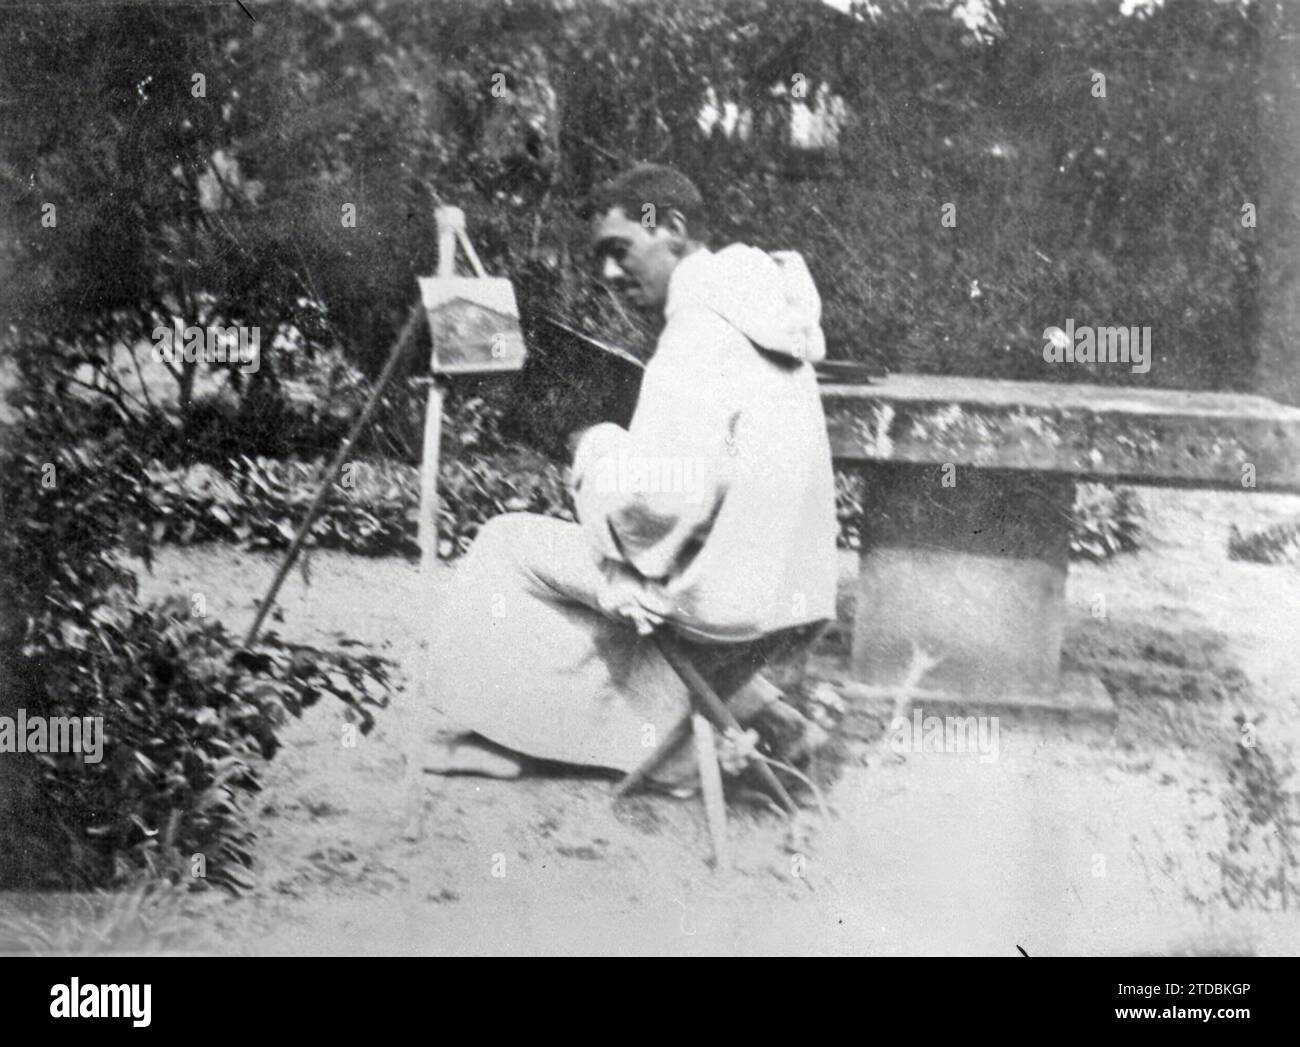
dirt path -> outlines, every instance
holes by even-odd
[[[1229,521],[1253,528],[1300,511],[1300,499],[1147,491],[1152,532],[1145,551],[1108,565],[1072,568],[1069,657],[1102,673],[1120,706],[1117,727],[1002,721],[996,761],[976,754],[896,753],[863,738],[828,796],[834,818],[792,853],[775,816],[743,806],[731,818],[738,871],[724,881],[709,871],[707,834],[699,804],[655,797],[612,804],[606,780],[543,779],[509,783],[427,777],[427,838],[418,845],[401,841],[396,718],[381,714],[379,727],[353,750],[341,746],[342,711],[323,705],[289,727],[258,804],[258,887],[246,898],[203,895],[189,903],[196,947],[235,952],[391,953],[752,952],[1003,954],[1114,953],[1222,950],[1293,954],[1300,945],[1300,875],[1279,827],[1300,821],[1294,768],[1300,740],[1300,569],[1229,562],[1225,550]],[[310,588],[296,572],[283,598],[285,636],[321,644],[349,634],[407,661],[422,636],[411,612],[416,570],[403,562],[318,553],[312,559]],[[239,628],[269,580],[274,560],[221,547],[162,550],[153,575],[141,578],[145,595],[204,592],[210,611]],[[1238,714],[1259,732],[1256,749],[1243,750]],[[1097,594],[1104,594],[1108,618],[1100,623],[1090,613]]]

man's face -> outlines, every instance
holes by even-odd
[[[662,309],[666,301],[670,276],[681,259],[684,235],[679,223],[671,221],[649,228],[629,218],[621,207],[614,207],[593,219],[591,242],[598,262],[600,278],[623,295],[630,304],[639,309],[650,311]]]

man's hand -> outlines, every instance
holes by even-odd
[[[663,622],[662,618],[635,604],[627,604],[618,609],[618,614],[633,624],[639,636],[649,636]]]
[[[662,623],[669,608],[665,604],[662,614],[646,606],[646,598],[650,595],[644,582],[629,566],[613,561],[606,561],[602,568],[605,582],[598,596],[599,608],[610,616],[624,619],[630,622],[641,636],[648,636]]]

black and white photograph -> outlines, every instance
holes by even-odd
[[[1232,961],[1300,952],[1300,1],[1251,0],[9,0],[0,3],[0,955],[45,964],[38,1014],[166,1029],[162,982],[63,960],[318,957],[869,957]],[[1159,1019],[1252,1028],[1251,978],[1189,977],[1187,962],[1077,994],[1113,1027]]]

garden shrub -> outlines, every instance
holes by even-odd
[[[186,600],[141,606],[134,575],[123,565],[124,552],[150,559],[150,480],[145,464],[120,432],[99,440],[85,440],[54,368],[27,380],[10,404],[12,426],[0,455],[0,679],[0,717],[102,717],[103,754],[91,764],[75,753],[3,753],[0,763],[0,886],[106,886],[153,875],[233,887],[245,882],[252,835],[243,798],[258,787],[258,763],[274,754],[276,727],[327,695],[345,702],[365,731],[371,723],[370,708],[382,706],[386,669],[377,656],[288,645],[270,632],[249,649]]]
[[[205,464],[169,469],[155,462],[148,467],[154,541],[185,543],[223,539],[248,549],[282,548],[289,544],[315,496],[321,462],[282,462],[271,459],[242,457],[229,463],[225,473]],[[391,464],[356,462],[336,481],[334,494],[314,524],[307,544],[324,548],[343,548],[366,555],[413,554],[416,499],[408,491],[415,477],[413,467]]]
[[[224,472],[205,464],[169,469],[155,462],[147,467],[154,541],[183,544],[221,539],[251,550],[287,548],[316,493],[321,461],[298,462],[246,457],[229,462]],[[526,511],[572,519],[559,467],[539,456],[517,451],[444,460],[440,480],[440,557],[449,558],[465,552],[482,523],[504,512]],[[349,462],[306,540],[307,547],[341,549],[362,555],[418,557],[417,541],[420,469],[398,462]]]
[[[93,618],[94,632],[69,626],[43,645],[57,699],[46,706],[52,716],[102,716],[106,748],[101,762],[85,765],[77,755],[40,755],[45,804],[75,820],[77,831],[69,839],[71,865],[90,883],[123,883],[142,871],[150,876],[233,887],[248,886],[254,839],[240,796],[260,789],[259,766],[278,751],[277,728],[327,695],[350,707],[361,732],[370,730],[373,709],[383,707],[387,671],[380,657],[287,644],[270,632],[248,650],[217,621],[196,616],[189,598],[175,597],[148,608],[126,600],[100,606]]]
[[[1076,486],[1076,499],[1071,518],[1070,554],[1073,559],[1103,561],[1120,553],[1135,551],[1140,547],[1143,527],[1143,510],[1136,491],[1131,488],[1082,483]]]
[[[287,548],[314,495],[320,464],[244,458],[229,462],[224,472],[203,464],[171,470],[153,462],[147,469],[155,541],[183,544],[221,539],[249,549]],[[440,463],[439,558],[451,559],[467,551],[479,529],[490,518],[505,512],[533,512],[573,521],[573,512],[560,465],[536,453],[510,448],[476,451],[467,448]],[[418,467],[395,463],[351,462],[350,486],[336,478],[332,495],[307,540],[307,546],[338,549],[363,555],[418,557],[417,530],[420,475]],[[1102,561],[1140,547],[1142,512],[1135,491],[1083,484],[1070,520],[1070,557]],[[859,523],[864,490],[862,476],[853,469],[836,469],[836,497],[840,547],[854,549],[860,545]]]
[[[1239,530],[1235,524],[1231,525],[1228,546],[1228,559],[1266,564],[1300,563],[1300,518],[1277,522],[1259,531],[1249,532]]]

